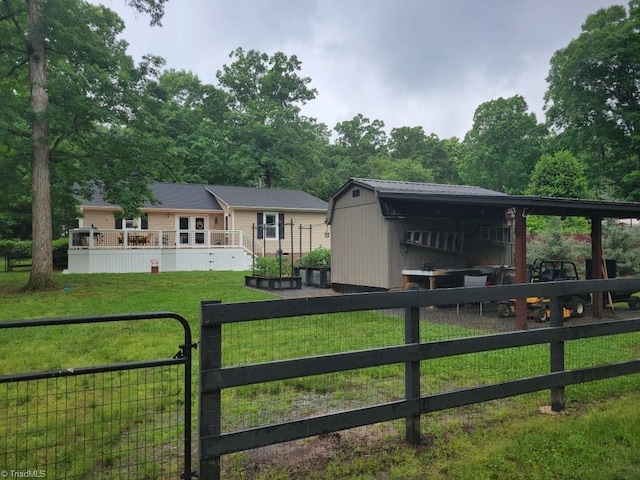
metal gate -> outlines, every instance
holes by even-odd
[[[178,321],[184,333],[181,344],[165,358],[92,366],[63,365],[50,370],[0,376],[0,476],[7,478],[18,477],[68,479],[100,478],[111,479],[159,479],[192,478],[191,462],[192,354],[193,345],[189,324],[182,316],[168,312],[0,322],[2,339],[10,337],[9,329],[18,329],[19,334],[46,341],[48,329],[62,329],[63,333],[71,332],[72,326],[114,322],[114,338],[124,338],[125,322],[149,321],[153,327],[160,321]],[[37,351],[11,351],[12,345],[5,341],[2,346],[14,355],[31,356]],[[77,345],[69,344],[69,351]]]

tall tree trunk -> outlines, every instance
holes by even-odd
[[[32,177],[32,235],[33,241],[31,274],[27,285],[27,289],[43,289],[53,285],[52,264],[52,228],[50,194],[48,134],[48,113],[47,70],[45,48],[45,36],[42,12],[42,0],[28,0],[29,24],[29,64],[31,95],[31,102],[33,113],[32,138],[33,142]]]

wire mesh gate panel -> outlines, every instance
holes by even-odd
[[[56,369],[17,374],[4,372],[0,379],[0,475],[5,478],[21,477],[67,479],[162,479],[191,478],[191,351],[193,347],[189,325],[185,319],[175,313],[157,313],[79,318],[32,320],[0,323],[0,329],[5,336],[12,329],[25,336],[34,335],[36,330],[58,328],[70,330],[72,325],[82,325],[92,329],[99,323],[111,322],[124,329],[114,328],[114,336],[120,341],[126,338],[126,327],[133,321],[178,321],[183,330],[183,337],[168,358],[94,366],[61,365]]]

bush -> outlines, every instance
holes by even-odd
[[[289,257],[281,256],[275,257],[258,257],[255,261],[255,274],[259,276],[268,277],[279,277],[281,272],[283,276],[291,276],[291,262]],[[281,261],[281,267],[279,266]]]
[[[16,259],[30,258],[32,251],[32,242],[27,240],[0,240],[0,255]]]
[[[331,250],[321,246],[309,252],[308,254],[301,258],[300,263],[300,267],[311,267],[316,268],[331,267]]]
[[[0,257],[5,257],[5,262],[30,259],[32,255],[32,241],[28,240],[12,240],[6,239],[0,241]],[[52,248],[52,255],[54,267],[66,268],[68,261],[68,244],[69,240],[66,236],[53,241]]]

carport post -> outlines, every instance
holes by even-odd
[[[517,284],[527,283],[526,247],[526,218],[525,209],[521,208],[515,208],[515,264],[516,276],[515,280]],[[527,330],[527,323],[526,298],[517,298],[515,310],[516,318],[516,328],[520,330]]]
[[[602,219],[599,217],[591,217],[591,242],[592,246],[591,279],[603,279],[603,262],[602,231]],[[594,319],[604,319],[603,295],[601,292],[593,292],[592,313]]]
[[[405,364],[405,396],[406,400],[414,400],[420,398],[420,360],[416,361],[407,361]],[[405,344],[416,344],[420,343],[419,306],[412,306],[405,309]],[[405,439],[408,443],[416,445],[420,444],[421,439],[420,424],[420,414],[405,417]]]

